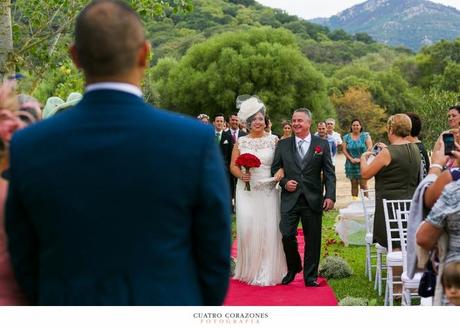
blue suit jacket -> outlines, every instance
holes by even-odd
[[[153,108],[134,95],[112,90],[89,91],[75,108],[16,133],[11,143],[11,180],[6,208],[6,225],[12,262],[19,283],[33,304],[47,305],[222,305],[228,287],[230,268],[230,215],[228,189],[221,156],[215,143],[213,130],[197,121]]]

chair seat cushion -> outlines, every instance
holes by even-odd
[[[400,251],[397,251],[393,252],[387,253],[387,265],[390,266],[401,266],[403,265],[402,252]]]
[[[406,288],[412,288],[414,289],[419,287],[420,280],[422,276],[423,273],[421,272],[416,272],[413,278],[411,279],[407,276],[407,272],[405,271],[404,271],[401,276],[402,280],[403,283]]]

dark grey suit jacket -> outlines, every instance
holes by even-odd
[[[332,163],[329,146],[327,141],[312,135],[309,150],[302,161],[298,154],[295,142],[295,137],[280,140],[277,146],[272,167],[272,176],[281,168],[283,168],[286,176],[281,180],[280,185],[282,187],[281,202],[281,213],[289,212],[295,205],[301,193],[303,193],[310,207],[314,211],[321,212],[324,198],[329,198],[335,202],[336,196],[336,178],[334,169]],[[296,180],[299,184],[295,192],[289,192],[284,188],[289,180]],[[323,186],[321,178],[321,173],[323,173],[326,191],[323,197]]]

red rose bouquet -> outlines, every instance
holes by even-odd
[[[250,168],[256,168],[260,167],[261,163],[260,159],[254,155],[249,153],[246,153],[242,154],[236,159],[235,164],[238,166],[243,167],[246,169],[246,173],[248,173]],[[250,183],[246,182],[245,190],[250,191]]]

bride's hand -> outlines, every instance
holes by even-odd
[[[243,173],[241,177],[240,177],[242,181],[246,182],[250,182],[251,176],[251,174],[249,173]]]
[[[275,173],[274,178],[276,182],[282,181],[280,180],[285,176],[283,168],[281,168]]]

